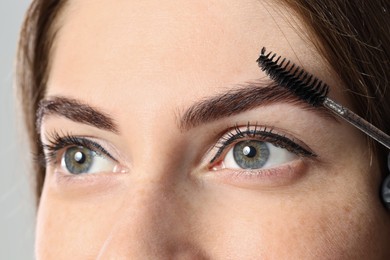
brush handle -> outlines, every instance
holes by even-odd
[[[342,118],[357,128],[377,141],[389,149],[390,149],[390,136],[385,133],[353,112],[337,103],[329,98],[325,98],[323,105],[334,113]]]

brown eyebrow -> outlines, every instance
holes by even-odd
[[[65,117],[73,121],[89,125],[96,127],[100,129],[107,130],[119,134],[118,127],[115,122],[110,116],[103,112],[98,110],[98,109],[74,99],[63,97],[55,96],[57,97],[50,97],[41,101],[38,108],[37,113],[37,122],[36,124],[38,133],[40,132],[40,128],[43,120],[45,116],[52,115],[57,115]]]
[[[338,122],[334,115],[323,107],[314,107],[300,99],[296,96],[286,89],[279,86],[272,81],[256,81],[237,85],[236,88],[215,96],[198,102],[189,107],[182,115],[179,120],[179,128],[182,130],[187,130],[209,122],[234,115],[262,106],[278,103],[288,103],[300,106],[305,109],[312,111],[325,118]],[[54,114],[65,117],[73,121],[89,125],[118,134],[119,134],[118,127],[113,118],[98,109],[74,99],[58,96],[43,99],[40,103],[37,112],[37,120],[36,124],[38,133],[40,132],[40,128],[44,117]]]
[[[288,103],[301,106],[303,108],[314,112],[321,116],[338,122],[333,114],[323,107],[314,107],[302,100],[286,89],[281,87],[271,80],[264,80],[262,81],[250,82],[241,84],[229,91],[201,101],[196,103],[187,109],[182,115],[179,120],[179,126],[181,130],[188,130],[199,125],[234,115],[262,106],[278,103]]]

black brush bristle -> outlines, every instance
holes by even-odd
[[[282,57],[272,53],[265,54],[266,50],[263,46],[260,57],[257,60],[259,67],[273,80],[281,86],[286,88],[293,92],[296,96],[314,106],[320,106],[324,101],[329,91],[329,86],[311,74],[305,71],[299,67]]]

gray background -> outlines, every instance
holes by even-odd
[[[30,156],[25,141],[22,137],[21,121],[17,115],[16,103],[13,85],[13,70],[15,53],[19,30],[26,10],[30,1],[26,0],[0,0],[0,127],[0,163],[1,167],[0,172],[0,259],[33,259],[34,224],[35,220],[35,211],[33,199],[33,194],[31,182],[31,173],[28,169],[28,157]]]

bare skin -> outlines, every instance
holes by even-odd
[[[237,84],[267,79],[255,62],[263,46],[288,58],[331,85],[331,97],[348,106],[348,102],[335,75],[315,50],[303,31],[294,26],[301,26],[290,11],[269,1],[233,1],[229,0],[201,1],[83,1],[71,1],[62,15],[53,53],[46,98],[63,97],[77,100],[101,111],[113,119],[118,131],[114,132],[71,120],[61,115],[47,114],[41,124],[41,140],[47,144],[53,133],[88,138],[105,148],[115,160],[104,155],[98,158],[106,166],[91,173],[72,174],[62,161],[70,146],[62,148],[48,166],[38,217],[36,251],[37,259],[385,259],[389,257],[390,217],[381,204],[377,194],[380,183],[380,174],[375,159],[371,165],[364,136],[350,126],[293,103],[282,102],[258,106],[253,109],[186,128],[180,127],[180,118],[188,108],[201,101],[237,88]],[[282,149],[270,154],[270,160],[283,153],[288,159],[268,167],[249,170],[235,169],[227,154],[237,143],[230,144],[214,162],[210,162],[218,150],[213,146],[236,126],[245,131],[248,121],[251,130],[265,126],[275,129],[275,133],[286,136],[317,155],[313,158]]]

